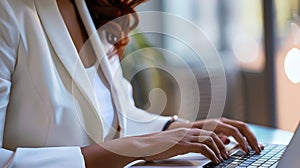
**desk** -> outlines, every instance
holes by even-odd
[[[168,159],[162,161],[158,161],[154,163],[144,163],[141,161],[137,161],[125,167],[140,168],[169,168],[173,167],[180,168],[190,168],[199,167],[208,161],[203,155],[195,154],[196,153],[191,153],[189,154],[183,155]],[[293,133],[277,129],[276,129],[265,127],[249,124],[250,129],[252,130],[257,137],[259,142],[261,143],[278,144],[288,144],[291,139],[293,135]]]
[[[260,143],[277,144],[288,144],[291,139],[293,135],[293,133],[286,131],[285,131],[278,129],[271,128],[265,127],[249,124],[250,129],[252,130],[257,137],[257,138]]]

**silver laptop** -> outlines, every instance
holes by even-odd
[[[300,124],[295,132],[293,137],[288,145],[266,144],[264,150],[258,155],[253,151],[250,152],[250,154],[246,154],[240,149],[233,152],[229,159],[225,160],[222,164],[215,164],[211,162],[203,166],[205,168],[245,168],[243,167],[254,168],[258,167],[267,168],[267,167],[274,168],[276,167],[281,168],[300,168]]]

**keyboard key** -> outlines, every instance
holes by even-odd
[[[276,159],[272,158],[269,160],[267,161],[275,162],[279,160],[280,159]]]
[[[241,164],[241,161],[235,161],[230,164],[238,165]]]
[[[273,165],[274,164],[269,164],[266,163],[261,165],[263,167],[269,167]]]
[[[249,166],[260,166],[262,164],[255,163],[253,163]]]
[[[249,165],[253,163],[253,162],[248,161],[245,161],[241,163],[248,164]]]
[[[245,161],[254,162],[258,159],[250,158]]]
[[[261,158],[257,161],[265,162],[269,159]]]
[[[243,156],[247,154],[243,151],[240,150],[231,156],[234,156],[232,157],[237,156]]]
[[[261,164],[265,162],[263,161],[258,161],[254,162],[254,164]]]
[[[246,167],[250,165],[250,164],[241,163],[239,166]]]

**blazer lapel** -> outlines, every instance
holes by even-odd
[[[91,83],[87,75],[83,65],[78,54],[70,36],[68,31],[60,14],[55,0],[35,0],[35,3],[39,17],[47,35],[49,40],[57,55],[72,78],[74,82],[78,87],[94,110],[92,111],[84,111],[83,114],[77,115],[80,120],[81,124],[91,139],[98,143],[103,141],[102,126],[102,120],[99,114],[100,109],[96,101],[96,100]],[[83,115],[83,118],[79,116]]]
[[[121,95],[120,97],[121,92],[118,92],[118,88],[119,89],[123,90],[123,88],[117,87],[116,86],[115,82],[119,83],[121,81],[117,81],[113,80],[115,78],[115,74],[112,70],[107,56],[102,44],[100,37],[94,25],[91,17],[89,13],[88,9],[84,0],[75,0],[76,5],[84,25],[86,30],[87,31],[90,38],[89,39],[92,45],[100,66],[103,73],[111,87],[110,89],[111,91],[114,104],[117,110],[117,114],[121,128],[121,135],[125,134],[127,122],[126,123],[126,118],[128,109],[126,109],[122,108],[122,104],[120,99]],[[122,78],[118,78],[116,79],[120,79]]]

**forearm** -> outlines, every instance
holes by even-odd
[[[121,138],[108,141],[98,144],[82,147],[81,150],[84,157],[86,168],[93,167],[109,167],[116,168],[123,167],[131,162],[137,160],[142,159],[144,159],[142,158],[148,154],[141,152],[143,151],[147,151],[145,148],[145,143],[146,139],[142,137],[128,137],[124,138]]]
[[[116,168],[123,167],[129,163],[133,161],[139,159],[134,157],[123,156],[108,150],[104,148],[99,145],[90,145],[92,146],[82,147],[81,150],[84,157],[85,162],[85,166],[88,168],[93,167],[107,167]]]

